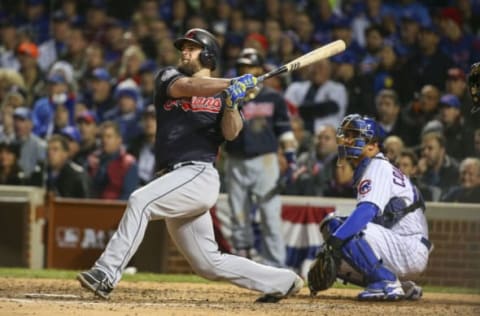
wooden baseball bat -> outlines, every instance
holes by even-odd
[[[323,59],[328,58],[344,51],[346,47],[344,40],[336,40],[336,41],[329,43],[295,59],[286,64],[258,77],[258,82],[261,82],[267,79],[280,74],[290,72],[304,67],[310,65]]]

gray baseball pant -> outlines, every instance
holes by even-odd
[[[218,173],[211,163],[195,162],[195,164],[182,167],[172,171],[133,192],[128,201],[127,207],[116,232],[112,237],[103,253],[93,266],[106,273],[113,286],[118,283],[127,264],[138,248],[144,236],[148,222],[152,220],[164,219],[171,237],[174,242],[196,273],[210,280],[227,280],[236,285],[263,293],[277,293],[286,294],[296,278],[296,274],[290,270],[277,268],[259,264],[247,259],[232,255],[220,253],[214,237],[213,225],[209,210],[215,203],[218,197],[220,184]]]

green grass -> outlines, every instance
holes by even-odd
[[[44,269],[40,270],[20,268],[0,268],[0,277],[23,278],[36,278],[59,279],[74,279],[78,272],[73,270],[62,270]],[[209,281],[196,275],[180,274],[165,274],[143,273],[138,273],[134,275],[124,275],[123,280],[133,282],[147,281],[150,282],[178,282],[201,283],[208,283]],[[480,294],[480,289],[453,287],[424,286],[424,292],[439,293],[473,294]],[[334,288],[343,289],[341,288],[354,289],[359,289],[358,287],[349,284],[345,285],[339,282],[335,282]]]
[[[0,277],[25,278],[37,278],[60,279],[74,279],[79,271],[69,270],[40,269],[38,270],[34,269],[14,268],[0,268]],[[134,275],[124,275],[123,280],[135,282],[143,281],[160,282],[179,282],[202,283],[206,283],[210,281],[195,275],[181,274],[176,275],[174,274],[165,274],[143,273],[138,273]]]

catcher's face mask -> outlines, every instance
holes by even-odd
[[[362,153],[365,146],[369,143],[375,140],[376,123],[372,119],[363,117],[357,114],[352,114],[345,117],[337,131],[336,135],[338,148],[338,156],[339,160],[346,159],[357,159]]]

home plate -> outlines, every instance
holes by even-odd
[[[82,296],[70,294],[61,294],[41,293],[26,293],[25,296],[26,298],[45,299],[80,299],[81,297]]]

